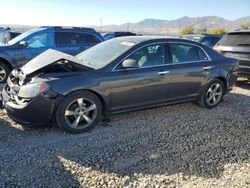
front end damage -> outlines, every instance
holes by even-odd
[[[30,95],[31,96],[21,96],[20,93],[21,88],[26,85],[20,85],[23,81],[16,77],[12,74],[10,74],[7,84],[4,87],[1,94],[2,98],[2,103],[5,110],[9,117],[16,122],[23,125],[30,126],[40,126],[49,125],[51,122],[51,118],[55,103],[55,99],[58,94],[54,93],[54,96],[50,96],[46,95],[46,91],[49,92],[50,88],[34,96]]]
[[[49,125],[52,123],[52,119],[53,113],[58,99],[61,96],[54,91],[49,84],[53,79],[49,76],[45,76],[48,74],[53,75],[53,73],[61,73],[59,74],[71,73],[75,71],[79,71],[83,69],[82,65],[72,56],[53,50],[49,50],[38,56],[22,67],[18,69],[13,70],[10,74],[8,78],[7,83],[3,88],[1,95],[2,102],[2,106],[10,118],[20,124],[28,126],[40,126]]]

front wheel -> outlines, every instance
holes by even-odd
[[[75,134],[85,132],[91,129],[101,120],[102,116],[102,105],[98,97],[94,94],[88,91],[80,91],[71,94],[65,97],[61,104],[58,107],[56,114],[56,120],[57,124],[61,127],[67,132]]]
[[[201,96],[199,100],[199,104],[203,107],[210,109],[215,107],[222,101],[225,91],[225,87],[224,83],[220,80],[219,79],[215,79],[207,85],[207,86],[203,91]]]

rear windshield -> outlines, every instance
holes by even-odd
[[[247,33],[229,33],[223,36],[223,38],[219,41],[218,45],[225,46],[250,46],[250,32],[245,32]]]

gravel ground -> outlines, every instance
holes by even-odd
[[[190,103],[135,112],[112,117],[109,126],[100,125],[91,132],[79,135],[66,134],[59,129],[36,129],[26,130],[12,121],[0,110],[0,187],[151,187],[250,187],[250,83],[239,82],[238,86],[232,91],[218,107],[212,110],[204,109]]]

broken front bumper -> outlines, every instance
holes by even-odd
[[[4,88],[1,94],[1,105],[5,110],[8,116],[14,121],[22,125],[31,127],[35,127],[46,126],[51,125],[51,122],[53,111],[55,104],[55,99],[51,99],[46,97],[42,94],[40,94],[34,98],[27,104],[23,106],[19,105],[16,104],[12,102],[10,97]]]

